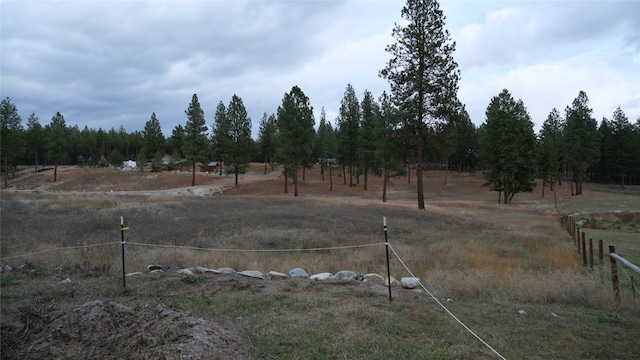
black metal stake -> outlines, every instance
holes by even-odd
[[[123,288],[126,288],[125,266],[125,248],[124,231],[125,231],[123,218],[121,215],[121,237],[122,257],[122,274]]]
[[[386,255],[387,269],[387,277],[388,285],[389,297],[389,301],[392,302],[391,282],[390,271],[389,250],[388,235],[388,231],[387,226],[386,217],[383,217],[383,225],[385,240]]]

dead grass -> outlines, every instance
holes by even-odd
[[[407,184],[406,179],[395,179],[390,187],[388,204],[380,201],[380,178],[371,177],[370,191],[363,191],[362,184],[351,188],[341,183],[342,177],[334,177],[334,191],[328,192],[328,180],[322,181],[317,170],[308,172],[306,181],[301,184],[299,197],[283,193],[283,181],[274,170],[263,176],[261,164],[236,187],[214,196],[187,196],[169,192],[116,194],[104,191],[101,184],[86,185],[84,178],[95,173],[84,170],[77,173],[70,169],[63,175],[67,184],[54,186],[35,182],[40,177],[30,177],[23,184],[14,179],[13,188],[24,191],[2,191],[0,212],[2,224],[0,252],[5,257],[64,247],[116,243],[112,245],[23,256],[1,261],[15,267],[25,262],[59,277],[87,275],[117,279],[121,271],[120,238],[120,215],[125,218],[127,272],[144,271],[149,264],[175,264],[181,267],[203,266],[211,268],[230,267],[235,269],[285,272],[300,266],[311,273],[351,270],[386,274],[382,217],[387,217],[389,241],[407,266],[439,298],[451,298],[485,315],[472,315],[458,308],[487,333],[517,332],[520,325],[505,317],[486,314],[488,307],[498,312],[503,306],[553,309],[572,306],[607,315],[614,307],[626,319],[639,311],[627,291],[620,307],[614,303],[609,285],[600,283],[598,276],[581,267],[576,251],[557,221],[555,200],[549,191],[543,200],[538,193],[517,195],[511,206],[497,204],[497,196],[480,187],[481,176],[449,176],[445,186],[443,173],[425,173],[426,211],[415,210],[415,183]],[[143,183],[152,174],[121,174],[107,171],[103,179],[124,189],[130,181]],[[593,205],[620,198],[614,191],[591,191],[586,184],[585,212]],[[463,343],[448,344],[445,358],[474,358],[474,345]],[[580,200],[569,196],[567,187],[556,190],[560,212],[578,207]],[[167,189],[182,177],[165,174],[152,179],[157,189]],[[377,246],[340,250],[268,252],[272,250],[321,248],[373,244]],[[555,334],[562,330],[580,334],[582,330],[567,325],[557,326],[541,320],[530,326],[551,326]],[[392,276],[398,278],[409,275],[398,260],[391,257]],[[283,331],[262,319],[257,328],[264,335]],[[522,346],[530,351],[508,348],[524,358],[539,349],[531,345]],[[532,344],[542,341],[548,331],[526,335]],[[566,355],[554,357],[552,347],[545,347],[540,358],[573,358]],[[348,318],[374,322],[366,314],[345,312]],[[324,312],[302,315],[283,310],[286,317],[323,316]],[[514,335],[501,340],[505,348],[520,341]],[[84,191],[69,193],[61,190],[84,183]],[[629,248],[638,248],[638,239],[628,238],[625,242]],[[300,322],[318,328],[319,322],[306,318]],[[214,250],[210,249],[264,250],[260,252]],[[240,311],[241,303],[229,303],[230,308]],[[227,180],[212,178],[211,187]],[[374,291],[369,295],[375,299],[381,294]],[[423,299],[411,305],[420,308]],[[312,301],[308,294],[304,301]]]

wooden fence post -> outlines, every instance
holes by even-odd
[[[581,241],[581,247],[583,262],[583,266],[587,267],[586,266],[587,264],[587,258],[586,243],[585,234],[586,233],[582,232]]]
[[[589,238],[589,256],[590,272],[593,272],[593,265],[594,261],[593,256],[593,239],[591,238]]]
[[[598,253],[599,263],[600,281],[603,285],[604,284],[604,280],[603,263],[603,240],[599,238]]]
[[[615,299],[617,303],[620,303],[620,299],[619,284],[617,270],[617,265],[616,261],[614,257],[609,256],[610,260],[611,268],[612,283]],[[615,253],[615,246],[611,245],[609,245],[609,252],[610,254]]]

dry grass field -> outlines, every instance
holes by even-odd
[[[346,270],[387,275],[382,218],[387,217],[389,242],[401,260],[391,254],[391,276],[398,278],[409,276],[404,263],[436,298],[506,359],[640,359],[640,295],[634,299],[628,282],[623,282],[621,303],[614,302],[608,265],[604,267],[604,283],[596,272],[584,267],[567,233],[560,227],[557,214],[572,214],[592,227],[586,234],[604,240],[636,264],[640,263],[640,233],[634,230],[640,208],[640,188],[585,184],[584,195],[571,197],[568,182],[552,191],[517,194],[512,205],[497,204],[497,194],[481,186],[483,176],[425,171],[425,211],[416,210],[415,175],[391,180],[386,204],[381,201],[382,179],[370,175],[366,192],[362,175],[357,186],[345,186],[341,169],[333,169],[333,191],[329,191],[328,173],[323,180],[318,168],[307,170],[296,198],[291,183],[286,194],[280,171],[254,164],[235,187],[233,177],[201,173],[192,188],[190,174],[137,172],[97,169],[61,168],[54,184],[52,172],[21,172],[0,195],[0,265],[13,267],[1,273],[2,358],[186,358],[323,359],[327,358],[372,359],[491,359],[500,358],[469,333],[423,291],[393,287],[393,302],[389,301],[386,287],[372,282],[324,283],[298,279],[262,280],[228,275],[151,273],[145,268],[152,264],[281,272],[301,266],[310,274]],[[126,273],[142,273],[127,277],[127,287],[122,289],[121,215],[126,225]],[[59,284],[68,277],[72,283]]]

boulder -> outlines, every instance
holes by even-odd
[[[289,271],[289,274],[291,278],[309,278],[309,276],[307,272],[304,269],[300,268],[296,268]]]
[[[172,273],[178,272],[181,268],[174,264],[172,264],[167,267],[166,267],[165,271]]]
[[[236,271],[234,269],[230,268],[219,268],[211,271],[217,274],[230,275],[235,275],[236,273]]]
[[[344,270],[338,272],[332,276],[333,281],[334,280],[345,281],[356,280],[358,276],[356,272],[348,270]]]
[[[271,271],[267,273],[267,278],[269,279],[276,280],[280,280],[287,279],[288,277],[286,274],[278,272],[272,271]]]
[[[331,279],[333,275],[334,274],[328,273],[318,273],[320,274],[315,274],[311,276],[310,275],[310,280],[318,281],[322,281]]]
[[[401,280],[402,287],[406,289],[413,289],[417,288],[420,284],[420,279],[415,277],[403,277]]]
[[[385,278],[382,276],[378,274],[374,273],[364,274],[364,279],[368,281],[369,282],[376,284],[384,284],[385,282]]]
[[[65,279],[60,281],[61,284],[67,284],[72,283],[72,280],[69,278],[65,278]]]
[[[262,272],[251,270],[247,270],[236,273],[239,275],[248,277],[260,279],[264,279],[264,275]]]
[[[155,270],[167,271],[168,267],[164,265],[148,265],[147,269],[150,271],[157,271]]]
[[[188,275],[194,275],[193,271],[192,271],[189,269],[178,269],[178,270],[174,272],[176,273]]]
[[[394,285],[398,285],[401,283],[393,277],[391,275],[390,280],[390,282],[392,286]],[[389,286],[389,279],[387,278],[385,278],[385,286]]]

